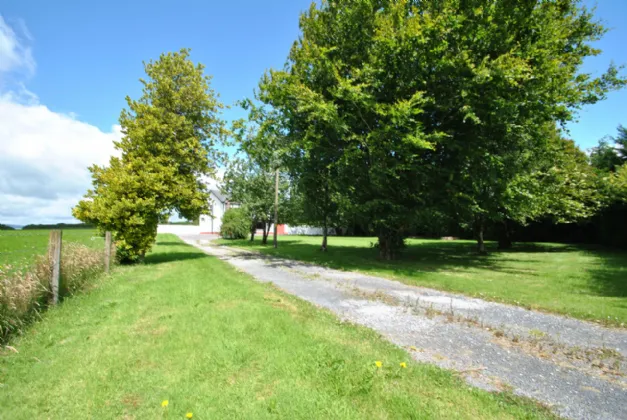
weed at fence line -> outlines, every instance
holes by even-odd
[[[10,336],[20,332],[37,317],[39,313],[47,307],[50,294],[49,284],[52,269],[48,256],[38,256],[30,269],[24,268],[18,268],[8,265],[0,267],[0,343],[6,342]],[[104,271],[103,252],[78,243],[68,243],[64,245],[61,261],[61,296],[66,297],[85,289],[91,281]]]
[[[0,268],[0,343],[4,343],[9,336],[20,331],[34,319],[46,302],[48,293],[48,282],[44,272],[49,271],[47,260],[43,257],[38,257],[35,265],[29,270],[6,265]]]

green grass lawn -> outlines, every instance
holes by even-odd
[[[9,265],[22,267],[30,264],[34,261],[34,257],[38,255],[44,255],[47,251],[50,230],[15,230],[13,231],[0,231],[0,265]],[[69,229],[63,231],[63,239],[64,243],[71,242],[78,242],[96,248],[100,248],[104,249],[104,238],[97,236],[96,230],[90,229]]]
[[[611,325],[627,324],[627,252],[615,251],[557,244],[518,244],[511,251],[497,252],[495,244],[488,244],[491,252],[488,256],[480,256],[475,252],[476,244],[472,241],[448,241],[408,239],[408,245],[400,259],[393,261],[383,261],[378,258],[377,250],[370,246],[377,238],[330,237],[328,253],[319,252],[321,237],[281,236],[278,250],[259,242],[221,240],[223,244],[256,249],[264,253],[305,261],[340,269],[357,271],[395,279],[411,285],[425,286],[567,315],[583,319],[598,321]]]
[[[13,419],[53,418],[58,419],[108,418],[145,419],[181,419],[190,411],[194,419],[323,418],[337,419],[360,418],[551,418],[550,414],[536,404],[505,393],[493,394],[471,388],[451,373],[432,366],[411,362],[407,353],[385,341],[370,330],[340,322],[329,313],[283,293],[266,284],[260,284],[221,261],[184,244],[171,235],[163,235],[143,266],[120,267],[88,294],[76,296],[46,313],[26,334],[10,343],[19,353],[4,349],[0,354],[0,418]],[[375,361],[383,361],[383,369],[376,368]],[[163,400],[170,401],[167,409],[160,406]],[[400,368],[399,362],[407,362],[407,369]]]

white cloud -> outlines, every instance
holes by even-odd
[[[74,119],[69,116],[53,112],[43,105],[27,105],[14,102],[9,96],[2,96],[0,103],[0,223],[20,224],[42,222],[71,221],[71,209],[91,185],[91,179],[87,167],[93,164],[106,164],[110,156],[116,153],[112,141],[119,140],[122,136],[119,126],[114,126],[110,132],[103,132],[96,127]]]
[[[72,222],[71,210],[91,185],[91,178],[87,167],[93,164],[107,164],[111,154],[118,154],[112,142],[122,137],[119,125],[112,127],[111,132],[103,132],[96,127],[78,120],[76,113],[63,114],[54,112],[44,105],[40,104],[37,95],[26,88],[24,81],[33,76],[36,67],[31,48],[32,37],[23,21],[18,20],[12,29],[0,14],[0,223],[13,224]]]
[[[39,99],[37,95],[30,91],[25,87],[23,83],[18,82],[12,90],[2,91],[0,85],[0,101],[12,102],[21,104],[34,105],[39,104]]]
[[[31,40],[31,36],[23,22],[19,20],[18,25],[21,30],[19,35],[11,28],[0,14],[0,73],[8,73],[16,71],[25,71],[29,74],[34,73],[35,67],[35,62],[33,58],[31,47],[27,44]]]

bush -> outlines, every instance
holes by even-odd
[[[0,343],[5,342],[12,335],[19,332],[27,325],[34,320],[41,311],[46,308],[50,295],[49,282],[52,268],[46,256],[39,256],[31,269],[17,268],[7,265],[0,267]],[[61,276],[60,293],[61,297],[68,296],[86,288],[94,278],[104,271],[104,260],[103,252],[78,243],[68,243],[64,245],[61,263]]]
[[[232,239],[243,239],[248,235],[251,223],[247,214],[242,208],[231,208],[226,211],[222,219],[220,234],[223,238]]]

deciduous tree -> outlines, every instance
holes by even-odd
[[[576,0],[519,1],[515,0],[420,0],[329,0],[313,6],[301,17],[301,36],[292,48],[286,70],[267,74],[260,98],[282,112],[293,137],[304,156],[324,143],[331,152],[341,190],[377,233],[381,257],[388,259],[395,256],[412,221],[422,208],[437,206],[460,220],[470,221],[476,228],[480,252],[485,252],[483,236],[486,225],[501,219],[505,207],[518,214],[526,207],[524,200],[512,199],[512,186],[533,169],[533,161],[550,147],[543,131],[547,125],[571,120],[579,107],[603,99],[607,91],[625,84],[613,65],[598,79],[580,71],[583,59],[601,52],[590,45],[604,34],[605,28]]]
[[[223,190],[229,197],[232,202],[239,203],[249,219],[250,235],[250,241],[254,240],[255,231],[258,224],[263,224],[262,244],[266,244],[270,229],[274,219],[275,177],[275,172],[266,170],[249,156],[245,158],[233,158],[225,171]],[[280,179],[279,192],[280,208],[287,208],[287,181],[283,175]],[[285,217],[285,213],[280,212],[280,221]]]
[[[204,75],[204,66],[191,62],[188,50],[184,49],[179,52],[162,54],[159,59],[143,64],[148,78],[140,80],[143,86],[143,94],[137,101],[127,97],[128,109],[121,111],[120,122],[124,136],[115,146],[121,156],[111,158],[108,166],[91,166],[93,187],[73,210],[74,216],[82,221],[95,224],[102,230],[112,231],[123,258],[130,260],[142,259],[154,242],[160,217],[175,211],[188,220],[194,220],[202,213],[209,213],[209,193],[201,178],[213,175],[215,166],[221,155],[215,147],[224,134],[223,122],[218,115],[222,107],[210,85],[210,77]]]

